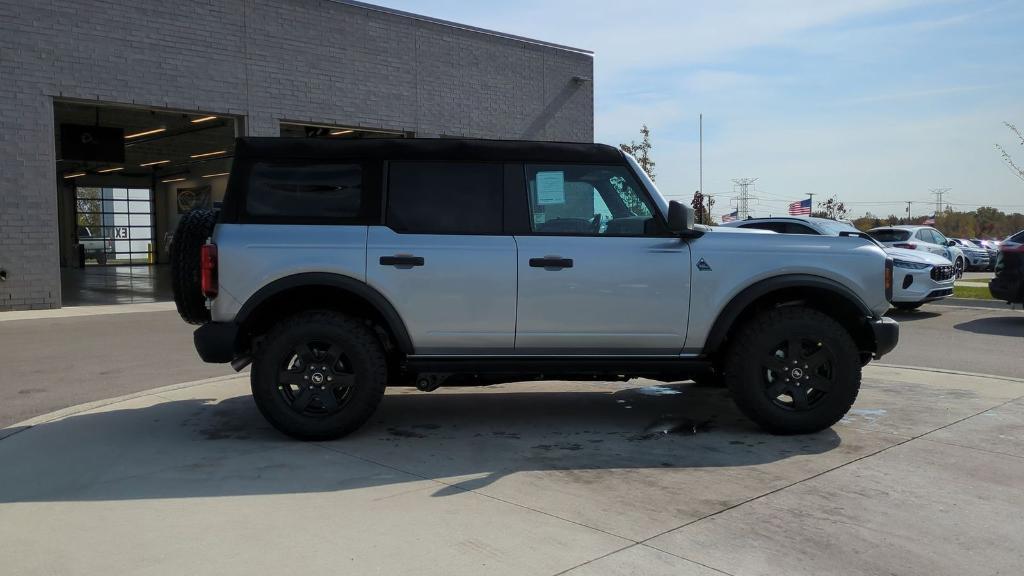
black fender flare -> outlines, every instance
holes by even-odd
[[[709,332],[703,351],[704,355],[716,352],[724,341],[730,329],[745,309],[758,299],[772,292],[789,288],[809,288],[830,291],[850,302],[864,315],[865,320],[875,315],[859,296],[842,284],[829,278],[807,274],[787,274],[758,281],[741,291],[722,309]]]
[[[400,350],[407,355],[414,354],[413,344],[403,320],[389,300],[381,293],[364,282],[341,274],[321,272],[309,272],[290,275],[276,280],[264,286],[247,299],[236,315],[235,322],[240,325],[244,324],[249,317],[259,306],[272,297],[290,289],[311,286],[319,286],[335,288],[349,292],[366,301],[378,311],[387,324]]]

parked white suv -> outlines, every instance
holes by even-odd
[[[894,259],[893,293],[890,302],[897,308],[903,310],[913,310],[928,302],[935,301],[952,295],[955,271],[951,262],[944,257],[927,251],[885,247],[886,253]],[[823,218],[791,216],[749,219],[727,223],[721,226],[743,229],[757,229],[790,234],[810,234],[836,236],[844,234],[863,235],[852,224]]]
[[[947,238],[940,232],[934,228],[927,226],[896,225],[892,226],[873,228],[867,233],[885,246],[925,251],[942,256],[953,263],[956,278],[960,278],[966,267],[966,260],[963,252],[954,241]]]

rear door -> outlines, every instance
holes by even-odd
[[[519,200],[525,205],[523,229],[515,235],[518,248],[518,291],[516,353],[531,355],[576,355],[599,354],[642,355],[678,355],[686,336],[690,287],[690,246],[667,231],[648,194],[627,167],[575,164],[546,165],[526,164],[524,185],[520,185]]]
[[[923,228],[916,233],[916,237],[920,240],[925,243],[924,248],[931,253],[945,257],[948,257],[948,248],[944,245],[945,241],[938,233],[931,229]]]
[[[366,258],[366,281],[389,299],[404,320],[417,354],[487,354],[511,352],[514,346],[516,294],[516,249],[513,237],[503,233],[503,169],[500,163],[395,162],[388,164],[385,225],[369,228]]]

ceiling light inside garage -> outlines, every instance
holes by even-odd
[[[157,165],[165,164],[170,162],[170,160],[161,160],[159,161],[154,161],[140,164],[140,167],[145,167]]]
[[[78,173],[73,173],[64,175],[63,178],[66,179],[76,178],[79,177],[84,176],[87,174],[84,172],[76,172]]]
[[[215,116],[206,116],[190,120],[193,124],[205,122],[217,119],[219,117]]]
[[[204,153],[190,155],[190,158],[194,159],[224,154],[228,151],[224,150],[215,151]]]
[[[124,169],[123,167],[111,167],[113,168],[109,168],[98,170],[97,169],[97,173],[108,173],[113,172],[120,171]]]
[[[184,177],[180,177],[178,178],[170,178],[161,180],[162,183],[166,183],[183,181],[187,179]]]
[[[156,134],[166,131],[166,128],[159,128],[125,135],[124,139],[131,139],[149,135]]]
[[[341,130],[331,131],[329,134],[332,136],[334,136],[346,134],[354,132],[354,130],[352,129],[344,129],[346,130]]]
[[[230,174],[229,172],[224,172],[222,173],[217,173],[202,175],[203,178],[209,178],[222,176],[226,176]]]

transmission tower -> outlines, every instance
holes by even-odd
[[[759,178],[740,178],[731,180],[734,184],[734,191],[738,195],[732,199],[736,201],[737,211],[737,220],[746,220],[749,216],[749,202],[751,198],[751,192],[754,184]]]
[[[936,198],[936,209],[935,214],[936,216],[942,212],[943,202],[943,196],[951,190],[951,188],[934,188],[929,190]]]

